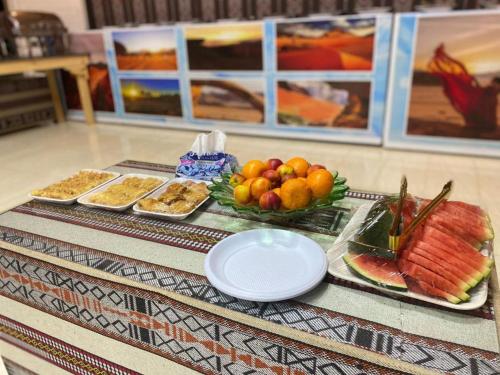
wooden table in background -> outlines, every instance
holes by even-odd
[[[87,68],[89,60],[88,56],[84,55],[73,55],[69,56],[37,57],[36,58],[0,61],[0,75],[15,74],[33,71],[42,71],[46,73],[55,109],[56,122],[65,122],[65,116],[61,98],[58,88],[54,70],[57,69],[64,69],[76,77],[80,99],[87,124],[91,125],[95,123],[91,97],[88,82],[88,70]]]

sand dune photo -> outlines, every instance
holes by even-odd
[[[182,116],[182,111],[180,95],[179,81],[176,79],[120,79],[120,83],[125,110],[128,113],[136,113],[156,115],[175,116],[179,117]]]
[[[366,129],[368,125],[368,119],[370,88],[370,82],[341,82],[319,81],[297,81],[278,81],[277,88],[278,124],[293,126],[320,127]]]
[[[264,123],[264,97],[263,93],[264,81],[257,79],[241,79],[237,81],[210,79],[198,80],[191,80],[191,89],[193,112],[193,117],[200,119],[206,119],[252,123]]]
[[[112,33],[112,38],[116,56],[117,65],[119,70],[177,70],[177,65],[176,46],[175,31],[171,29],[145,30],[136,29],[128,31],[116,31]]]
[[[102,33],[86,33],[84,34],[71,34],[69,44],[71,53],[80,54],[84,53],[89,55],[90,61],[88,68],[89,74],[89,86],[94,110],[112,112],[115,110],[107,62],[103,37]],[[82,110],[76,79],[69,73],[65,70],[62,70],[62,78],[66,101],[67,109]]]
[[[218,24],[220,25],[200,26],[187,27],[185,32],[187,47],[189,66],[190,70],[263,70],[262,51],[262,43],[263,33],[261,24],[240,24],[226,25]]]
[[[278,23],[276,44],[277,52],[277,70],[350,70],[363,71],[372,69],[375,29],[375,18],[352,19],[347,18],[343,19],[316,21],[290,22]]]
[[[497,98],[500,91],[500,40],[497,36],[500,32],[500,15],[474,15],[424,18],[419,21],[411,93],[407,134],[448,137],[492,139],[500,139],[500,103]]]

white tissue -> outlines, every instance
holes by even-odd
[[[226,135],[221,131],[215,130],[208,134],[201,133],[197,136],[191,147],[191,151],[199,155],[209,154],[213,153],[224,152],[225,150]]]

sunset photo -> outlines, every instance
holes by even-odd
[[[88,54],[90,61],[88,66],[89,78],[89,86],[94,110],[112,112],[115,110],[107,62],[103,37],[102,33],[86,33],[82,34],[70,34],[69,47],[69,52],[76,54]],[[62,78],[67,108],[74,110],[81,110],[82,108],[76,80],[73,75],[62,69]]]
[[[344,70],[367,71],[372,69],[375,31],[375,18],[337,18],[339,19],[296,22],[285,22],[277,24],[277,36],[276,40],[277,58],[277,69],[286,71],[295,70],[318,70],[322,71],[335,70]]]
[[[420,18],[415,53],[407,134],[467,138],[500,139],[500,104],[498,97],[500,89],[500,16],[499,13],[456,16]]]
[[[193,113],[193,117],[200,119],[206,119],[241,122],[248,123],[264,123],[264,81],[259,79],[220,80],[214,79],[196,80],[191,80],[191,89]]]
[[[176,43],[175,33],[174,29],[156,29],[146,30],[136,29],[128,31],[116,31],[112,32],[113,43],[116,56],[117,65],[119,70],[177,70]]]
[[[262,41],[263,35],[262,24],[234,24],[230,25],[218,24],[220,25],[198,26],[193,26],[186,28],[185,33],[190,70],[263,70],[262,53]]]
[[[368,125],[369,102],[370,96],[370,82],[338,82],[328,81],[294,80],[292,81],[278,81],[277,88],[278,123],[284,125],[313,127],[366,129]]]
[[[179,117],[182,116],[182,111],[180,95],[179,81],[176,79],[120,79],[120,83],[125,110],[128,113],[136,113],[156,115],[175,116]]]

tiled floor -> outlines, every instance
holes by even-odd
[[[335,169],[348,178],[348,183],[352,188],[386,192],[398,192],[401,174],[406,174],[409,182],[409,193],[430,198],[438,193],[445,182],[451,179],[455,182],[452,198],[478,204],[487,209],[491,216],[496,232],[500,234],[500,160],[484,158],[388,150],[377,147],[276,139],[229,135],[226,150],[239,158],[240,162],[255,158],[266,159],[270,157],[285,159],[296,155],[303,156],[311,161],[326,165],[330,169]],[[0,211],[25,201],[29,191],[69,175],[81,168],[102,168],[126,159],[132,159],[163,163],[176,164],[180,155],[187,152],[197,132],[112,125],[102,125],[88,127],[80,123],[68,123],[61,125],[48,125],[0,137],[0,167],[2,174],[0,181]],[[500,257],[500,250],[495,253]]]

